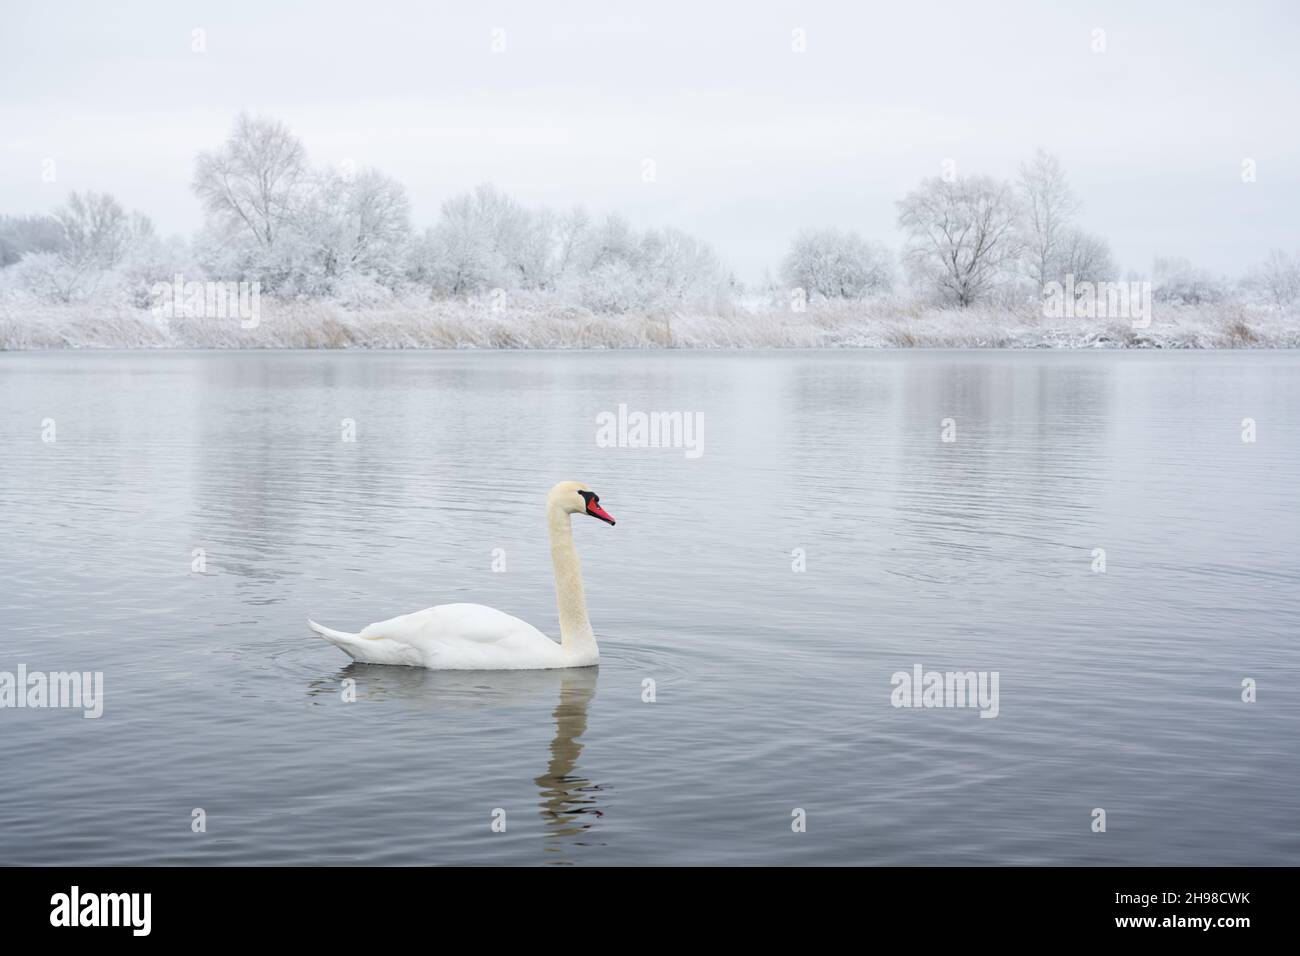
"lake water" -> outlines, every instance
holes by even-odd
[[[739,864],[1300,864],[1300,666],[1296,497],[1300,474],[1300,357],[1293,353],[879,352],[875,353],[57,353],[0,355],[0,671],[102,671],[103,716],[86,720],[78,709],[0,708],[0,863]],[[307,631],[307,616],[342,630],[433,604],[466,600],[494,605],[558,634],[542,499],[563,478],[587,481],[619,523],[574,518],[590,610],[603,655],[597,670],[457,673],[357,665]],[[595,418],[619,407],[703,415],[702,456],[676,448],[598,447]],[[925,670],[998,673],[997,717],[970,707],[893,707],[893,674]]]

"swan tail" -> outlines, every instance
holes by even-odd
[[[308,619],[308,625],[316,633],[332,644],[351,654],[352,650],[361,639],[357,634],[343,632],[326,627]]]

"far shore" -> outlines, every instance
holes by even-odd
[[[608,314],[561,306],[498,308],[481,301],[450,300],[363,308],[263,298],[255,322],[237,317],[161,317],[145,307],[77,305],[0,305],[0,351],[67,349],[580,349],[982,348],[1005,349],[1300,349],[1300,311],[1242,305],[1156,306],[1148,327],[1120,318],[1048,318],[1028,307],[949,309],[885,302],[812,305],[800,313],[789,309],[737,309],[718,314],[660,312]]]

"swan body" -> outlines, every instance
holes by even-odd
[[[566,657],[562,645],[521,619],[485,605],[465,603],[439,605],[369,625],[357,634],[342,633],[308,621],[314,631],[356,660],[366,663],[403,665],[436,669],[474,670],[503,669],[537,669],[584,666],[598,663],[598,651],[587,657]]]
[[[615,521],[599,506],[599,498],[580,482],[562,482],[552,489],[546,500],[562,640],[556,643],[532,625],[504,612],[480,604],[458,603],[440,605],[368,625],[358,633],[341,632],[308,620],[312,630],[355,660],[366,663],[412,666],[438,670],[512,670],[584,667],[597,664],[600,655],[587,616],[580,569],[570,527],[571,514],[588,513],[612,525]]]

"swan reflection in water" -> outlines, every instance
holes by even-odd
[[[578,773],[577,763],[583,748],[581,739],[586,730],[588,707],[595,694],[598,667],[565,669],[561,674],[560,699],[553,713],[556,729],[550,748],[550,759],[545,772],[533,780],[541,792],[541,816],[548,829],[546,850],[550,853],[562,851],[565,844],[586,845],[591,843],[588,832],[602,813],[597,798],[603,788]]]
[[[403,701],[433,710],[472,710],[507,707],[538,708],[554,704],[552,715],[555,726],[544,771],[533,780],[540,793],[539,811],[546,829],[544,850],[549,856],[546,863],[561,864],[572,862],[561,855],[570,846],[604,845],[590,833],[603,812],[599,799],[605,788],[582,774],[578,761],[582,753],[589,706],[596,693],[599,667],[506,671],[437,671],[421,668],[372,665],[353,662],[340,669],[333,678],[310,681],[308,696],[337,698],[342,680],[354,679],[358,699]]]

